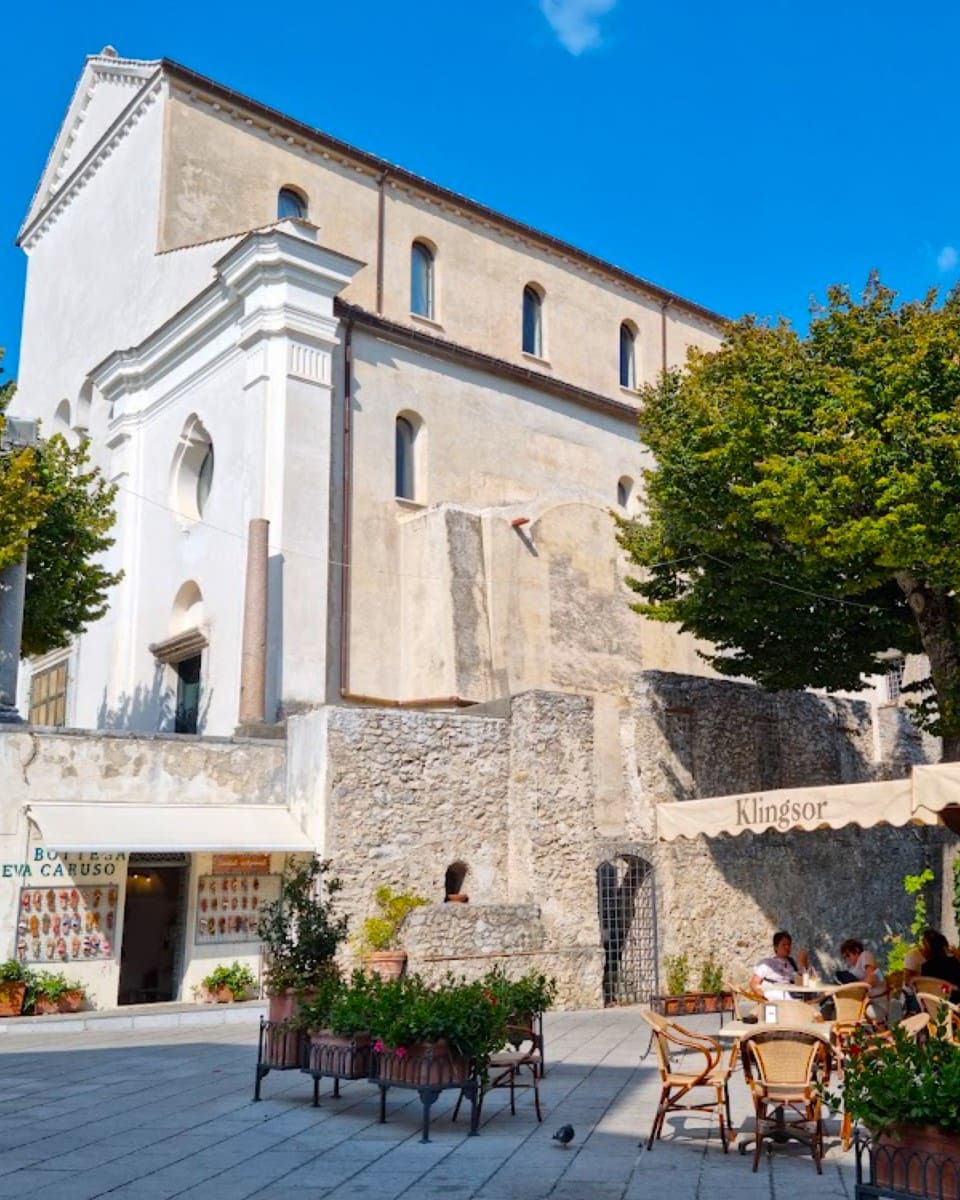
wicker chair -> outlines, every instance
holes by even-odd
[[[817,1005],[802,1000],[790,998],[786,999],[766,1002],[776,1007],[777,1024],[799,1025],[823,1021],[823,1017]]]
[[[934,1025],[942,1006],[945,1010],[946,1020],[946,1031],[948,1039],[955,1044],[960,1044],[960,1006],[952,1003],[943,996],[926,992],[918,993],[918,999],[930,1020],[930,1025]]]
[[[661,1079],[661,1091],[656,1113],[646,1147],[650,1151],[655,1140],[661,1137],[666,1115],[671,1112],[717,1113],[723,1152],[728,1153],[728,1135],[733,1136],[728,1087],[729,1079],[738,1054],[735,1042],[733,1052],[725,1051],[715,1038],[688,1030],[650,1011],[642,1010],[640,1016],[651,1026]],[[679,1051],[685,1055],[693,1051],[704,1057],[701,1065],[696,1058],[699,1069],[683,1071],[675,1068],[673,1058]],[[690,1095],[693,1091],[703,1089],[713,1091],[713,1099],[694,1102]]]
[[[815,1084],[828,1081],[830,1056],[827,1042],[813,1033],[783,1027],[761,1030],[743,1039],[742,1048],[744,1073],[753,1097],[756,1121],[753,1172],[757,1171],[764,1140],[771,1139],[782,1141],[789,1136],[810,1146],[817,1173],[822,1174],[821,1162],[823,1154],[822,1102]]]
[[[955,989],[955,984],[932,976],[921,976],[914,978],[911,985],[918,996],[924,993],[929,993],[941,997],[948,997]]]

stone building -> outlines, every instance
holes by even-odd
[[[23,665],[19,703],[32,726],[0,732],[0,918],[14,953],[85,970],[100,1002],[187,995],[212,958],[257,957],[252,880],[267,894],[287,852],[315,848],[334,859],[351,913],[364,914],[380,881],[438,900],[412,917],[406,939],[415,966],[476,970],[501,957],[558,973],[568,1004],[649,995],[662,953],[686,946],[750,960],[784,919],[826,955],[842,932],[879,937],[894,914],[898,876],[940,853],[938,833],[765,834],[754,842],[656,846],[655,802],[780,785],[851,782],[901,771],[923,751],[873,728],[868,705],[810,696],[778,698],[710,678],[691,638],[630,613],[610,512],[635,513],[646,452],[636,439],[637,389],[693,346],[716,346],[722,322],[708,310],[171,63],[122,60],[110,49],[88,59],[19,236],[28,263],[18,415],[41,420],[44,433],[89,438],[93,460],[118,487],[116,541],[107,566],[124,571],[106,616],[66,650]],[[871,911],[828,903],[829,880],[870,869],[879,855],[891,874]],[[164,952],[163,972],[123,952],[151,939]],[[471,896],[468,906],[442,904],[453,878]],[[32,862],[72,882],[44,890]],[[108,847],[117,882],[99,884]],[[81,910],[94,928],[74,929]]]

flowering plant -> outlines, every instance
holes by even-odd
[[[379,995],[373,1029],[381,1050],[390,1050],[399,1057],[406,1053],[413,1044],[445,1039],[453,1050],[471,1061],[478,1070],[484,1070],[490,1057],[506,1040],[507,1011],[481,981],[469,983],[449,977],[437,986],[429,987],[418,976],[384,982],[379,986]]]
[[[840,1095],[824,1091],[824,1100],[837,1111],[842,1105],[848,1114],[876,1136],[904,1125],[933,1126],[947,1133],[960,1133],[960,1045],[949,1040],[947,1028],[947,1010],[941,1007],[931,1032],[914,1040],[900,1027],[895,1027],[890,1035],[884,1036],[857,1029],[848,1044]]]
[[[531,972],[512,980],[507,977],[502,968],[496,967],[483,977],[482,984],[487,991],[506,1010],[506,1019],[509,1024],[520,1025],[526,1024],[532,1016],[539,1014],[550,1008],[555,998],[557,989],[556,980],[541,973]]]

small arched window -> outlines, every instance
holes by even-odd
[[[171,468],[171,505],[181,518],[188,522],[199,520],[204,513],[211,491],[214,469],[214,455],[212,439],[196,415],[189,418],[180,437]]]
[[[527,285],[523,290],[522,345],[523,352],[538,357],[542,357],[542,294],[532,285]]]
[[[402,499],[411,500],[415,499],[415,446],[417,431],[415,425],[408,417],[398,416],[396,420],[395,447],[395,497]]]
[[[633,495],[633,480],[628,476],[624,476],[619,479],[617,486],[617,505],[624,509],[629,510],[631,506],[631,502]]]
[[[434,267],[435,257],[431,248],[421,241],[417,241],[412,244],[411,253],[410,305],[411,313],[433,319],[434,315]]]
[[[621,388],[636,389],[636,332],[627,321],[620,325],[619,348],[619,379]]]
[[[291,188],[286,187],[279,190],[277,202],[277,219],[281,220],[290,218],[301,219],[306,219],[308,210],[306,198],[299,192]]]

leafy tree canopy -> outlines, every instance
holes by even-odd
[[[643,574],[629,583],[643,599],[634,608],[650,617],[675,622],[713,645],[703,656],[722,674],[747,676],[770,688],[857,689],[864,675],[879,671],[878,653],[924,651],[930,660],[932,693],[919,712],[927,726],[944,737],[944,758],[960,759],[960,632],[955,591],[960,581],[960,287],[939,304],[935,290],[918,302],[898,304],[896,294],[872,277],[858,300],[840,285],[829,289],[827,306],[815,309],[807,336],[800,336],[785,323],[765,324],[747,316],[729,326],[718,352],[691,351],[685,370],[668,372],[644,391],[639,434],[654,456],[656,467],[646,473],[647,512],[637,521],[618,521],[618,539]]]
[[[96,468],[90,468],[86,441],[72,449],[59,434],[37,447],[0,454],[0,570],[18,562],[27,551],[27,588],[21,649],[24,655],[37,655],[68,644],[71,638],[106,613],[108,590],[122,575],[106,572],[97,559],[114,541],[108,534],[114,523],[113,501],[116,488],[106,483]],[[15,391],[12,381],[0,386],[0,435],[4,426],[4,413]]]

